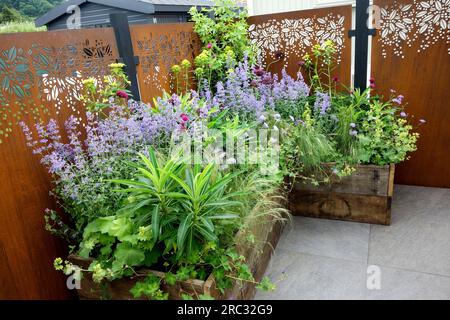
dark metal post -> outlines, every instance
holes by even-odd
[[[369,36],[374,36],[377,30],[368,28],[370,0],[356,0],[356,29],[349,32],[349,37],[355,37],[355,70],[354,87],[359,88],[363,90],[367,88],[367,79],[368,57]]]
[[[126,14],[115,13],[110,15],[110,23],[114,30],[117,44],[118,52],[121,60],[126,66],[126,72],[131,83],[131,91],[134,100],[138,101],[140,100],[139,83],[138,85],[136,65],[138,61],[134,55],[133,46],[132,44],[130,30]]]

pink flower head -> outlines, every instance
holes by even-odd
[[[331,79],[335,82],[338,83],[340,80],[338,76],[335,76]]]
[[[117,91],[116,95],[121,98],[128,100],[129,96],[125,91]]]
[[[211,49],[212,48],[212,44],[210,43],[208,43],[207,46],[208,49]]]
[[[393,102],[399,104],[397,105],[401,105],[403,102],[404,97],[403,95],[399,95],[398,97],[392,100]]]
[[[369,81],[370,81],[370,84],[375,84],[375,78],[373,77],[371,77]]]
[[[401,112],[400,115],[400,117],[404,118],[408,118],[406,117],[408,116],[406,112]]]
[[[300,62],[299,60],[297,64],[301,67],[302,67],[307,63],[303,60],[300,60]]]
[[[370,86],[371,89],[375,89],[376,87],[375,83],[371,83]]]
[[[425,124],[427,121],[425,119],[421,119],[419,120],[420,124]]]
[[[181,118],[183,122],[188,122],[189,120],[189,118],[187,114],[181,114]]]

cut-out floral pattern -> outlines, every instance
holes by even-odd
[[[200,42],[194,32],[190,31],[182,31],[180,32],[163,34],[159,33],[148,33],[136,40],[135,52],[139,57],[140,62],[139,67],[144,75],[143,83],[146,87],[146,91],[157,92],[161,92],[165,89],[167,90],[171,85],[169,76],[171,65],[178,64],[185,58],[193,62],[194,57],[200,46]]]
[[[402,4],[394,0],[392,4],[381,9],[381,35],[378,40],[382,46],[382,54],[385,58],[390,50],[395,55],[404,58],[404,49],[405,45],[412,47],[415,43],[419,43],[418,53],[422,52],[439,41],[441,40],[446,41],[447,46],[450,42],[450,0],[432,0],[422,1],[414,0],[409,4]],[[450,47],[447,50],[450,55]]]
[[[286,56],[284,68],[292,55],[301,59],[302,56],[310,51],[312,46],[317,43],[322,43],[328,40],[333,40],[337,46],[338,58],[339,62],[342,59],[340,54],[345,45],[346,40],[344,24],[346,16],[331,14],[321,17],[317,17],[294,19],[285,19],[279,20],[271,19],[259,24],[252,24],[249,28],[249,33],[253,43],[259,50],[260,55],[263,61],[267,61],[268,58],[275,59],[277,51],[282,51]]]
[[[93,76],[100,79],[109,71],[108,65],[116,60],[111,45],[106,43],[102,40],[95,40],[86,39],[77,44],[69,44],[61,46],[45,46],[34,42],[27,48],[12,47],[7,49],[0,50],[0,144],[9,136],[16,124],[27,114],[31,114],[35,121],[40,121],[39,116],[47,113],[51,110],[58,115],[65,107],[74,115],[79,115],[81,103],[80,98],[83,79]]]

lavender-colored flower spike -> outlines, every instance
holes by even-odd
[[[315,111],[319,111],[321,115],[325,115],[331,106],[331,101],[329,95],[325,93],[317,92],[316,95],[316,100],[314,105],[314,109]]]

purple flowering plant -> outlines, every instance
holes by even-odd
[[[415,151],[418,134],[413,132],[413,128],[408,120],[408,115],[405,111],[405,97],[401,95],[394,95],[395,90],[387,101],[375,93],[375,78],[370,78],[370,87],[362,91],[360,89],[352,90],[344,85],[334,73],[337,64],[335,47],[333,41],[327,41],[313,47],[312,53],[304,56],[300,68],[308,77],[311,88],[310,104],[313,106],[312,111],[314,127],[326,136],[335,147],[335,158],[329,160],[337,163],[341,167],[359,163],[381,165],[401,162],[408,158],[408,153]]]
[[[81,232],[88,222],[97,217],[106,216],[119,210],[126,197],[122,194],[114,192],[116,186],[108,180],[119,177],[125,179],[131,178],[135,172],[134,168],[123,163],[137,161],[139,153],[145,153],[150,145],[160,150],[167,149],[173,132],[184,130],[188,124],[186,120],[198,117],[195,111],[198,97],[190,96],[167,95],[156,99],[153,106],[131,100],[126,107],[111,104],[107,117],[98,113],[87,111],[85,115],[85,126],[78,117],[70,116],[65,122],[62,129],[54,119],[45,125],[39,123],[30,129],[25,123],[21,123],[29,147],[41,157],[41,162],[53,177],[55,187],[53,192],[62,208],[72,219],[77,231]]]

